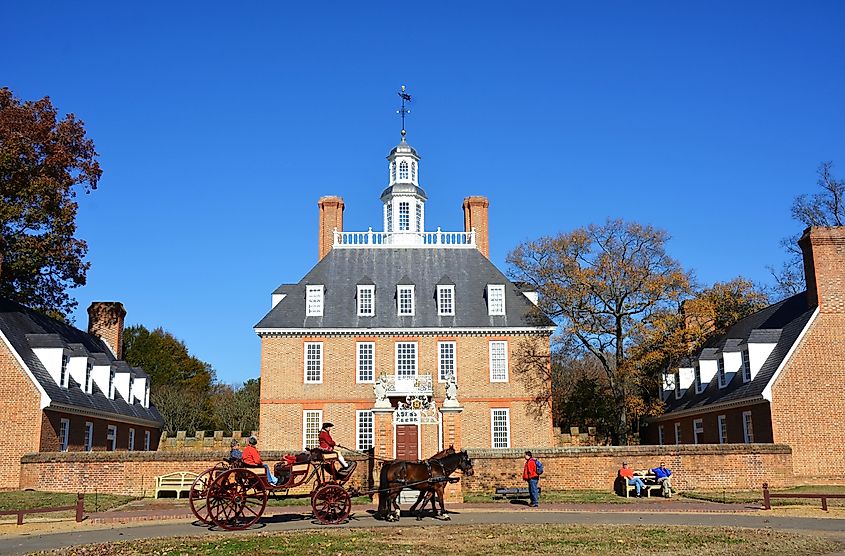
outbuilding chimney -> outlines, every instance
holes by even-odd
[[[335,227],[339,233],[343,231],[343,219],[344,203],[342,198],[337,196],[325,196],[318,199],[319,215],[319,229],[318,246],[319,256],[318,260],[321,260],[332,249],[334,242],[334,233]]]
[[[468,232],[474,228],[476,233],[475,238],[476,245],[478,249],[485,257],[489,259],[489,239],[488,212],[489,202],[487,198],[482,196],[465,197],[463,204],[465,231]]]
[[[89,333],[98,337],[104,341],[112,351],[116,359],[122,359],[124,319],[126,314],[124,306],[119,302],[92,302],[88,309],[89,320],[88,331]]]
[[[845,227],[841,226],[834,227],[810,227],[805,230],[799,242],[803,254],[808,303],[811,306],[818,306],[821,313],[845,313]]]

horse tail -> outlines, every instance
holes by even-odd
[[[380,479],[378,492],[379,494],[379,502],[378,511],[380,515],[386,515],[388,509],[387,504],[387,500],[389,492],[389,485],[388,474],[390,466],[390,462],[383,462],[380,471]]]

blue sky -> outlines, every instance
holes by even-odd
[[[421,183],[428,193],[426,226],[462,230],[461,199],[470,194],[490,197],[491,259],[503,269],[505,256],[519,242],[615,217],[650,223],[671,233],[670,252],[707,284],[741,274],[761,283],[769,279],[765,266],[784,259],[777,240],[800,229],[788,213],[794,195],[814,191],[818,163],[833,159],[837,177],[845,177],[845,46],[842,41],[845,2],[732,2],[332,3],[209,2],[71,3],[13,2],[4,6],[0,82],[25,100],[50,95],[59,109],[81,116],[97,146],[104,173],[98,192],[80,199],[78,236],[90,243],[88,286],[72,291],[79,303],[76,324],[86,326],[85,309],[92,300],[120,300],[128,308],[127,323],[163,327],[185,341],[193,354],[213,365],[222,382],[240,382],[259,375],[260,344],[251,327],[270,309],[270,292],[282,283],[299,281],[317,259],[317,198],[330,193],[344,197],[346,230],[381,229],[380,193],[387,181],[386,155],[399,138],[396,89],[405,82],[414,98],[407,139],[422,154]]]

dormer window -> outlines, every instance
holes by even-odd
[[[724,388],[726,385],[726,378],[724,361],[723,357],[718,360],[718,380],[719,388]]]
[[[504,285],[487,285],[488,316],[505,315],[505,290]]]
[[[410,207],[409,202],[404,201],[399,203],[399,231],[408,231],[410,224]]]
[[[697,394],[702,392],[701,374],[699,364],[694,367],[694,372],[695,390]]]
[[[63,388],[67,388],[69,378],[68,371],[69,357],[64,355],[63,354],[62,359],[60,373],[60,386]]]
[[[84,391],[89,394],[92,393],[92,376],[93,364],[89,361],[86,365],[85,381],[84,386]]]
[[[127,394],[127,398],[126,402],[130,404],[131,406],[133,403],[132,392],[132,388],[134,380],[132,376],[129,377],[129,378]]]
[[[309,285],[306,289],[306,316],[323,316],[324,296],[324,289],[323,285]]]
[[[414,285],[397,285],[397,293],[398,315],[401,316],[414,316]]]
[[[742,372],[743,382],[746,383],[750,382],[751,378],[750,360],[748,351],[744,350],[742,353]]]
[[[674,390],[676,399],[679,399],[681,397],[680,374],[680,372],[675,372],[674,375]]]
[[[407,161],[401,161],[399,167],[399,179],[402,180],[407,180],[409,171],[408,165]]]
[[[374,295],[375,286],[371,285],[359,285],[357,288],[358,316],[375,316]]]
[[[108,395],[110,399],[115,399],[115,372],[114,368],[110,368],[109,374]]]
[[[437,285],[437,296],[438,316],[455,316],[455,287],[452,285]]]
[[[150,387],[148,382],[147,384],[144,393],[144,401],[143,406],[148,408],[149,406],[149,401]],[[150,448],[146,448],[144,449],[148,449]],[[149,378],[148,381],[149,383]]]

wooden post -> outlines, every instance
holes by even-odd
[[[83,521],[84,505],[84,493],[77,493],[76,514],[76,522],[80,522]]]
[[[764,509],[769,510],[771,509],[770,498],[770,496],[768,488],[768,483],[763,483],[763,491]]]

